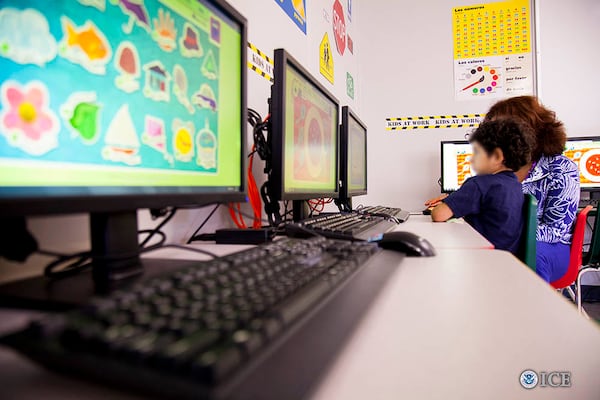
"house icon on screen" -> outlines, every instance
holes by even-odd
[[[171,76],[169,72],[164,67],[160,61],[153,61],[143,66],[145,73],[145,80],[144,95],[156,101],[169,101],[169,94],[170,92],[169,87]]]

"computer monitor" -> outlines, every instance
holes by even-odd
[[[367,194],[367,129],[365,125],[347,105],[342,108],[342,123],[340,126],[340,199],[348,200],[353,197]]]
[[[441,188],[443,193],[449,193],[458,190],[467,178],[475,175],[471,168],[470,162],[473,152],[471,144],[465,140],[459,141],[441,141]]]
[[[175,206],[198,206],[216,202],[241,201],[245,199],[244,165],[246,130],[246,19],[223,0],[169,1],[37,1],[5,0],[0,7],[0,72],[0,218],[22,217],[27,215],[83,212],[91,214],[91,236],[94,266],[139,265],[136,209]]]
[[[274,83],[272,87],[271,106],[271,115],[272,127],[270,137],[272,160],[272,171],[269,179],[274,198],[278,200],[306,200],[325,197],[338,198],[338,133],[339,115],[338,100],[331,94],[289,54],[283,49],[276,49],[274,55]]]
[[[566,145],[563,154],[575,162],[579,166],[580,180],[580,186],[582,191],[596,192],[600,191],[600,137],[573,137],[567,139]]]

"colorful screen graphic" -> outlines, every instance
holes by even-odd
[[[90,0],[34,1],[2,1],[0,15],[0,186],[174,186],[239,187],[241,182],[241,62],[242,46],[239,26],[202,1],[168,0]]]
[[[580,186],[583,188],[596,188],[600,187],[600,138],[592,138],[588,139],[584,139],[568,140],[563,154],[572,160],[578,165],[580,174]]]
[[[318,193],[323,192],[336,192],[337,161],[338,107],[290,65],[286,68],[285,81],[286,86],[285,101],[285,149],[284,190],[289,193],[294,192]]]
[[[366,157],[366,131],[351,117],[347,120],[349,121],[348,138],[348,175],[347,179],[349,192],[356,191],[367,191],[366,182],[367,178],[366,173],[367,162]]]
[[[465,180],[476,174],[471,169],[470,161],[473,153],[471,144],[466,142],[464,143],[443,143],[442,152],[442,169],[443,173],[442,180],[443,184],[442,191],[447,192],[458,190]]]

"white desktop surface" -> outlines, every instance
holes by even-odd
[[[430,258],[406,258],[372,305],[327,373],[315,388],[312,398],[316,400],[389,399],[498,399],[541,398],[598,399],[600,392],[600,328],[577,313],[576,307],[562,298],[510,254],[495,250],[438,248],[438,256]],[[89,399],[133,399],[137,397],[108,388],[48,372],[9,349],[0,347],[0,398]],[[567,389],[537,388],[529,391],[521,388],[518,382],[519,373],[529,368],[539,371],[572,371],[573,388]],[[0,309],[0,328],[22,324],[27,316],[23,312]],[[204,255],[166,249],[152,253],[150,257],[205,259]],[[242,249],[242,246],[220,246],[205,244],[197,247],[221,254]],[[420,229],[444,229],[445,224],[432,224],[429,228],[424,220]],[[465,224],[459,229],[467,231],[472,228]],[[465,235],[465,247],[472,241]],[[421,224],[414,218],[413,225]],[[434,242],[435,238],[422,235]],[[454,239],[460,245],[460,236]]]
[[[398,225],[394,230],[397,231],[408,231],[423,237],[430,241],[433,246],[437,249],[494,249],[493,245],[476,231],[462,219],[445,222],[432,222],[431,216],[419,215],[410,215],[407,221]]]
[[[563,298],[509,253],[495,250],[440,250],[436,258],[406,258],[357,328],[323,381],[315,392],[311,400],[420,399],[600,399],[600,326],[579,315],[574,305]],[[572,388],[536,388],[528,391],[520,386],[519,375],[526,369],[541,371],[571,371]]]

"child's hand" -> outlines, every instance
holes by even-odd
[[[443,194],[435,198],[427,200],[424,204],[427,207],[434,207],[440,203],[447,197],[448,197],[448,194]]]

